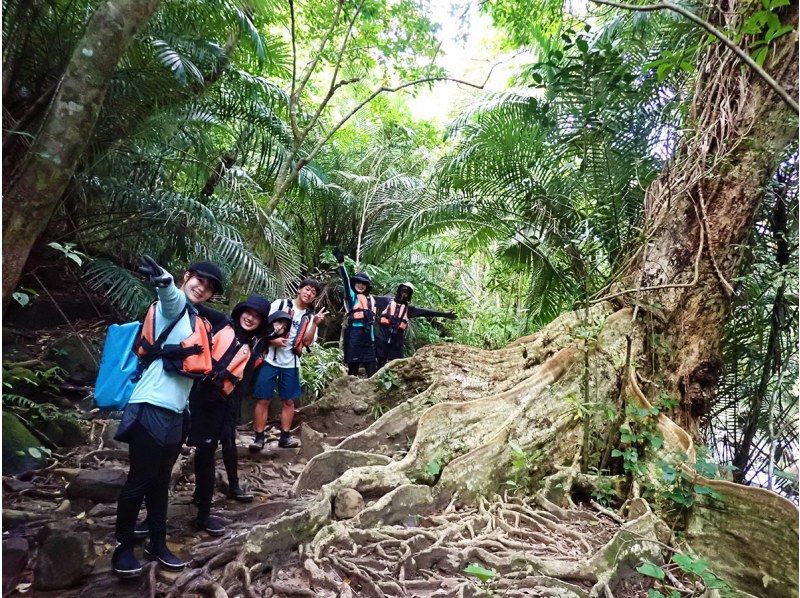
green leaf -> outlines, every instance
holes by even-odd
[[[660,567],[649,561],[645,560],[640,566],[636,568],[636,571],[646,576],[654,578],[658,580],[665,580],[665,574],[664,570]]]
[[[651,445],[653,449],[658,449],[662,447],[663,443],[663,437],[659,435],[655,435],[651,437]]]
[[[487,569],[477,564],[473,563],[464,569],[464,573],[471,576],[476,577],[482,582],[486,582],[497,576],[497,571],[492,569],[492,570]]]
[[[28,449],[28,453],[33,457],[37,459],[38,459],[42,458],[42,454],[38,447],[29,447]]]
[[[664,596],[659,590],[653,589],[649,589],[647,594],[647,598],[664,598]]]
[[[620,457],[624,454],[618,449],[613,449],[611,453],[611,456],[614,457]]]
[[[583,53],[587,52],[589,48],[589,45],[587,41],[583,38],[578,38],[576,41],[576,45],[579,51]]]
[[[694,562],[693,558],[685,554],[681,553],[677,553],[672,556],[672,562],[676,564],[683,570],[686,572],[691,572],[691,567]]]
[[[758,50],[754,57],[754,61],[760,66],[763,66],[767,56],[768,52],[768,47],[763,47]]]
[[[424,468],[425,472],[432,476],[438,475],[441,471],[441,465],[437,460],[433,460],[428,462]]]

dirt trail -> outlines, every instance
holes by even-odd
[[[29,589],[24,593],[12,590],[7,596],[75,597],[80,596],[142,596],[142,583],[149,584],[147,577],[137,580],[119,581],[110,572],[110,559],[115,544],[114,529],[116,506],[115,502],[96,503],[84,498],[66,499],[65,488],[81,469],[127,469],[124,449],[98,449],[96,443],[80,448],[49,469],[22,476],[22,481],[4,477],[3,528],[5,537],[25,536],[33,547],[44,526],[54,523],[74,530],[90,532],[98,556],[92,572],[79,587],[68,590],[40,591]],[[198,548],[210,543],[222,546],[235,535],[245,532],[255,524],[268,522],[303,505],[304,499],[291,497],[291,488],[305,461],[296,449],[279,449],[273,441],[261,453],[251,454],[246,447],[253,438],[242,427],[236,443],[239,447],[241,483],[252,490],[255,497],[253,503],[245,504],[224,497],[225,475],[220,460],[217,469],[217,488],[214,498],[213,513],[225,521],[227,528],[226,535],[218,539],[192,528],[191,522],[196,512],[192,503],[193,483],[192,454],[185,448],[174,471],[175,481],[170,501],[168,520],[168,543],[171,549],[188,560]],[[166,590],[179,575],[158,571],[157,590]],[[32,570],[27,568],[15,585],[24,590],[32,578]],[[35,556],[32,552],[27,565],[34,565]],[[98,426],[109,422],[94,420]]]

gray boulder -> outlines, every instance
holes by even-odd
[[[72,587],[77,585],[92,571],[96,557],[95,549],[89,532],[80,532],[64,529],[55,528],[50,530],[39,550],[34,569],[34,588],[40,590],[54,590]]]
[[[127,474],[125,470],[114,468],[104,468],[95,470],[83,470],[66,486],[66,496],[70,499],[77,499],[82,498],[91,500],[95,502],[113,502],[117,500],[118,495],[126,480]]]
[[[337,519],[350,519],[354,517],[364,509],[365,504],[362,496],[357,490],[346,488],[340,491],[336,496],[334,502],[334,512]]]
[[[16,536],[4,540],[2,544],[2,582],[3,594],[6,595],[16,584],[17,580],[27,564],[29,547],[28,541],[23,537]]]

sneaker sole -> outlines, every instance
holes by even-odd
[[[160,558],[145,549],[144,552],[145,557],[150,560],[154,560],[158,561],[159,565],[165,569],[169,571],[176,572],[181,571],[187,567],[187,563],[183,563],[180,565],[174,565],[167,563]]]
[[[248,503],[253,502],[254,498],[252,495],[245,496],[229,495],[228,494],[228,498],[235,500],[242,503]]]
[[[226,530],[225,528],[219,529],[210,529],[206,527],[198,525],[195,521],[194,526],[199,531],[203,531],[214,537],[220,537],[225,535]]]
[[[115,568],[112,568],[112,572],[117,576],[121,578],[131,578],[140,576],[142,572],[142,567],[132,570],[123,570]]]
[[[147,538],[149,534],[149,530],[145,531],[134,531],[134,535],[133,533],[134,538],[139,539],[143,539]]]

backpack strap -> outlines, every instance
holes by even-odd
[[[188,303],[181,311],[177,318],[167,325],[157,337],[155,337],[155,317],[153,317],[153,331],[154,341],[151,345],[146,339],[142,341],[142,345],[147,352],[147,356],[141,359],[147,368],[154,360],[163,355],[163,346],[167,338],[174,328],[177,323],[182,319],[183,315],[188,311]]]

